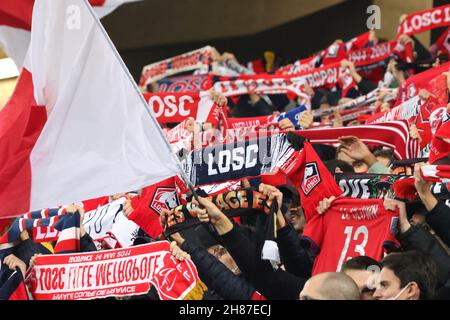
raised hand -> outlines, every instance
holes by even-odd
[[[334,201],[336,197],[334,196],[332,196],[328,198],[325,198],[319,202],[319,204],[317,208],[317,212],[321,215],[325,213],[331,206],[332,202]]]

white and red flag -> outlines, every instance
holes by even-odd
[[[31,23],[33,7],[35,0],[0,0],[0,48],[4,50],[14,61],[18,68],[21,68],[30,42]],[[89,3],[93,6],[96,13],[101,18],[107,15],[124,3],[139,1],[140,0],[89,0]]]
[[[160,128],[123,62],[87,1],[83,0],[36,0],[33,13],[30,47],[14,94],[0,114],[0,217],[14,216],[32,210],[56,206],[116,193],[139,189],[178,174],[180,171]]]

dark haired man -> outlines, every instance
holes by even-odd
[[[408,251],[399,253],[393,253],[385,257],[382,261],[383,267],[379,275],[379,283],[373,295],[376,300],[429,300],[433,299],[437,282],[437,267],[435,262],[431,258],[424,254],[417,251]]]

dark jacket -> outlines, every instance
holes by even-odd
[[[435,237],[432,235],[421,226],[411,226],[411,228],[402,234],[397,235],[397,239],[405,250],[416,250],[429,255],[437,263],[437,275],[438,287],[443,287],[450,277],[450,257]]]
[[[287,271],[301,278],[307,278],[311,277],[312,268],[313,266],[314,258],[310,251],[302,245],[301,237],[299,235],[291,225],[288,223],[282,229],[278,230],[277,242],[281,259]]]
[[[244,117],[254,117],[266,115],[272,115],[273,111],[270,105],[261,97],[255,104],[252,104],[248,95],[242,95],[239,99],[236,105],[233,105],[232,100],[228,98],[228,105],[232,107],[231,112],[231,116],[239,118]]]
[[[233,228],[231,231],[221,236],[222,243],[234,259],[236,263],[247,279],[255,288],[261,294],[268,299],[273,299],[294,300],[298,299],[300,293],[307,279],[298,277],[288,272],[281,270],[274,271],[269,263],[261,260],[255,245],[246,238],[237,228]]]
[[[92,239],[88,233],[84,233],[86,234],[80,238],[80,251],[78,252],[86,252],[97,251],[97,249]]]
[[[24,262],[28,268],[31,257],[36,254],[52,254],[48,249],[41,244],[39,243],[34,242],[30,237],[29,239],[22,241],[14,250],[13,254],[18,258]]]
[[[426,221],[428,224],[436,233],[447,246],[450,246],[450,208],[444,202],[440,201],[426,216]]]
[[[202,246],[198,246],[190,242],[185,241],[180,248],[190,254],[192,260],[196,266],[201,280],[205,283],[209,290],[213,291],[222,298],[228,300],[251,300],[252,296],[255,292],[254,287],[244,279],[236,275],[232,272],[222,263],[212,255]]]

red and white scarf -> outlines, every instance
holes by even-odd
[[[403,34],[410,35],[424,32],[431,29],[442,27],[450,25],[450,5],[444,5],[439,7],[438,7],[413,13],[407,16],[403,22],[400,25],[397,32],[397,37]]]
[[[442,34],[438,39],[429,49],[429,50],[433,56],[437,57],[440,52],[448,56],[446,57],[450,57],[450,27],[442,33]]]
[[[144,88],[150,83],[178,73],[199,69],[211,63],[211,47],[206,45],[205,47],[195,50],[167,59],[148,65],[143,68],[139,85]]]
[[[289,92],[301,97],[308,97],[304,92],[304,84],[306,83],[313,88],[324,87],[331,88],[339,85],[345,92],[356,85],[348,71],[340,66],[340,62],[335,62],[323,67],[317,68],[313,70],[291,75],[269,75],[241,76],[236,79],[218,78],[214,85],[214,89],[226,96],[231,96],[252,93],[277,94],[281,93],[285,94]]]
[[[416,74],[410,77],[404,82],[400,85],[398,99],[396,103],[397,104],[404,102],[408,100],[417,95],[420,89],[424,89],[434,94],[440,103],[442,104],[446,103],[448,98],[447,93],[447,89],[445,79],[441,74],[450,70],[450,61],[437,67],[432,68],[423,72]]]
[[[42,255],[37,257],[35,265],[27,274],[26,283],[32,295],[35,300],[81,300],[101,298],[116,296],[128,296],[146,294],[150,289],[151,284],[155,287],[161,300],[179,300],[184,298],[196,285],[199,279],[195,264],[188,258],[181,262],[171,254],[169,241],[161,241],[128,248],[76,254],[52,255]]]
[[[450,165],[425,165],[421,167],[421,173],[422,177],[426,180],[437,182],[448,183],[450,183]]]
[[[419,158],[420,151],[418,139],[410,139],[409,134],[409,127],[407,121],[393,121],[370,125],[363,125],[347,127],[337,128],[313,129],[309,130],[295,131],[295,134],[309,139],[312,143],[327,144],[339,144],[338,138],[342,136],[356,136],[368,145],[383,146],[393,149],[394,155],[399,159]]]
[[[217,111],[218,107],[211,98],[209,92],[205,91],[200,92],[188,92],[166,93],[144,93],[144,96],[155,117],[159,123],[174,123],[181,122],[189,117],[193,117],[199,123],[210,122],[216,125]]]
[[[303,98],[308,98],[304,91],[305,80],[296,77],[276,75],[258,74],[259,75],[249,76],[244,75],[237,77],[218,77],[212,76],[214,84],[213,87],[215,91],[227,96],[234,96],[252,93],[267,94],[285,94],[290,93]]]

